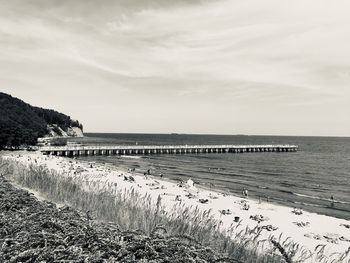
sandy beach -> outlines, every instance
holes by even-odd
[[[296,242],[314,253],[316,246],[324,245],[324,255],[330,255],[334,253],[343,253],[350,248],[350,221],[308,212],[267,202],[267,200],[253,200],[248,197],[235,196],[199,188],[192,184],[190,177],[182,185],[159,177],[145,176],[143,171],[123,171],[114,166],[96,163],[91,164],[87,162],[55,156],[46,156],[36,152],[22,152],[20,153],[9,153],[4,157],[18,161],[26,165],[32,164],[43,165],[65,176],[73,176],[78,174],[88,180],[112,185],[119,190],[129,190],[133,188],[141,194],[148,194],[156,201],[159,195],[162,203],[169,212],[178,201],[187,206],[204,210],[211,210],[213,215],[221,222],[221,227],[223,231],[233,225],[237,225],[236,231],[241,231],[247,227],[252,229],[259,225],[263,227],[262,235],[259,237],[262,241],[272,235],[278,239],[282,234],[282,240],[290,237],[292,241]]]

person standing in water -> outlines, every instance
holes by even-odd
[[[333,209],[335,202],[334,197],[332,194],[330,198],[331,200],[331,206]]]
[[[242,195],[244,198],[248,198],[248,190],[245,188],[243,188]]]

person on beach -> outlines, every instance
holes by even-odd
[[[181,196],[180,195],[176,195],[175,201],[180,201],[181,203]]]
[[[244,188],[242,192],[242,194],[244,198],[248,198],[248,190]]]
[[[184,181],[182,180],[181,179],[178,185],[180,187],[184,187]]]
[[[292,213],[294,213],[296,215],[302,215],[303,213],[301,208],[298,208],[294,207]]]
[[[190,179],[188,179],[187,182],[187,187],[189,188],[194,187],[194,182]]]
[[[250,209],[250,205],[249,204],[245,202],[243,205],[243,210],[249,211],[248,210]]]

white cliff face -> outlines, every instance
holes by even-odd
[[[84,137],[82,130],[78,127],[69,127],[67,130],[67,131],[62,130],[59,126],[55,125],[48,125],[49,133],[50,134],[46,137],[66,137],[64,138],[71,137]],[[61,131],[60,132],[60,134],[57,133],[57,130]]]
[[[40,146],[51,145],[53,139],[62,138],[81,137],[84,137],[83,132],[79,127],[69,127],[66,132],[58,126],[56,125],[48,125],[48,127],[47,127],[49,132],[46,136],[42,138],[38,138],[37,145]],[[66,139],[64,143],[67,143]]]
[[[68,129],[68,131],[71,130],[71,134],[74,134],[69,136],[77,137],[84,137],[83,132],[79,127],[72,127]]]

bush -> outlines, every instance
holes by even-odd
[[[67,144],[67,139],[65,138],[54,138],[50,141],[50,145],[53,146],[66,146]]]

